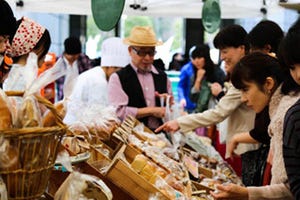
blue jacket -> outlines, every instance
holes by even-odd
[[[196,107],[196,103],[193,103],[190,98],[190,93],[192,86],[192,79],[194,78],[194,74],[193,65],[191,61],[190,61],[181,68],[180,77],[177,90],[178,90],[178,99],[180,102],[183,98],[186,99],[186,105],[185,110],[191,111],[195,109]]]

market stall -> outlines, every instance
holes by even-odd
[[[76,105],[82,112],[78,115],[79,120],[66,126],[62,121],[64,114],[65,104],[61,102],[55,105],[39,96],[17,93],[21,99],[21,109],[18,113],[16,123],[23,124],[18,128],[11,128],[1,131],[4,137],[1,144],[0,157],[2,161],[0,173],[5,186],[2,191],[7,191],[8,199],[48,199],[65,200],[80,196],[83,199],[203,199],[211,199],[209,192],[215,190],[215,183],[231,183],[242,184],[240,179],[214,148],[209,138],[199,136],[192,132],[184,135],[178,132],[174,134],[161,133],[155,134],[146,126],[133,117],[127,117],[122,123],[117,117],[112,107],[104,107],[93,105]],[[41,115],[35,114],[44,106],[50,110]],[[16,95],[8,92],[2,94],[3,99],[7,99],[7,95]]]
[[[110,137],[90,145],[88,150],[75,155],[79,158],[72,163],[75,169],[83,173],[91,174],[101,178],[111,190],[113,195],[113,199],[119,199],[120,195],[125,199],[148,199],[151,197],[155,199],[210,199],[209,191],[214,191],[214,184],[219,183],[231,182],[233,183],[242,184],[240,179],[228,164],[222,160],[221,156],[214,149],[207,138],[202,138],[191,132],[185,139],[187,143],[176,144],[174,139],[171,143],[163,133],[159,134],[155,134],[133,117],[128,117],[125,121],[115,128]],[[60,169],[55,169],[50,181],[49,193],[53,196],[60,185],[56,182],[62,182],[64,178]],[[87,151],[89,156],[82,159],[79,157],[86,154]],[[57,181],[57,176],[61,181]]]

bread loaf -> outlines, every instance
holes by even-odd
[[[56,123],[54,114],[49,110],[48,111],[44,113],[42,121],[43,126],[46,127],[56,126],[57,125]],[[54,106],[57,112],[61,117],[63,119],[65,117],[66,113],[66,111],[63,101],[58,101],[60,102],[57,102]]]
[[[7,129],[12,127],[12,116],[10,110],[9,110],[7,102],[8,98],[7,98],[5,93],[0,89],[0,130],[2,130]]]
[[[100,185],[100,181],[86,181],[87,187],[87,188],[83,190],[82,194],[89,199],[100,200],[111,200],[112,198],[112,194],[109,188],[101,181],[101,183]]]
[[[41,114],[38,103],[34,96],[32,95],[33,96],[28,96],[24,98],[20,112],[19,116],[21,124],[21,127],[36,127],[41,126]]]

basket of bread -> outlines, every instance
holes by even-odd
[[[5,92],[0,90],[0,164],[0,173],[2,180],[6,186],[8,200],[18,199],[19,200],[36,199],[40,198],[46,189],[50,175],[56,159],[59,144],[66,131],[66,126],[64,125],[60,116],[51,102],[40,96],[36,95],[25,95],[21,92]],[[50,109],[55,119],[55,126],[43,127],[42,111],[41,110],[42,107]]]

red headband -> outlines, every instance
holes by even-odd
[[[12,57],[15,57],[27,54],[32,51],[32,50],[36,45],[42,36],[46,29],[39,24],[28,18],[24,17],[23,16],[22,20],[21,24],[20,24],[12,41],[12,45],[11,47],[12,53]]]

